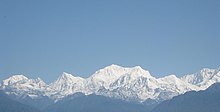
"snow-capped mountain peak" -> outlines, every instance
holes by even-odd
[[[181,78],[176,77],[176,75],[170,75],[163,77],[158,79],[158,80],[161,84],[165,84],[166,86],[166,83],[168,87],[172,89],[177,88],[176,90],[179,90],[177,91],[183,93],[186,92],[187,89],[191,90],[197,90],[197,88],[195,86],[183,81],[184,80],[179,79]]]
[[[6,87],[10,87],[23,86],[23,87],[25,86],[27,87],[40,88],[43,86],[46,86],[46,84],[43,80],[39,78],[33,79],[29,79],[23,75],[15,75],[11,77],[10,77],[7,79],[2,81],[2,86]]]
[[[46,84],[42,79],[38,78],[34,79],[30,79],[26,77],[23,75],[16,75],[9,77],[9,78],[2,81],[2,86],[6,87],[7,86],[12,86],[16,85],[25,84],[29,83],[29,84],[33,85],[37,84],[39,88],[40,87],[47,85]]]
[[[187,82],[191,84],[199,86],[203,90],[207,88],[214,83],[220,81],[220,73],[218,67],[217,69],[213,69],[205,68],[201,70],[200,71],[193,74],[186,75],[182,77],[181,76],[181,80],[184,80],[182,81]]]
[[[152,77],[149,71],[147,71],[143,69],[139,66],[134,66],[136,67],[131,68],[130,74],[136,75],[135,76],[136,78],[136,76],[149,77],[147,78]]]
[[[106,67],[95,72],[95,74],[91,75],[95,77],[95,76],[99,77],[103,76],[108,77],[116,77],[124,74],[125,70],[126,69],[122,67],[117,65],[112,64],[112,65]]]
[[[5,91],[7,93],[5,94],[10,94],[20,97],[24,97],[28,96],[30,97],[35,96],[32,98],[36,98],[42,96],[44,93],[46,85],[44,81],[39,78],[35,79],[29,79],[23,75],[15,75],[11,77],[10,77],[7,79],[2,81],[2,85],[1,85],[0,89]]]
[[[104,69],[117,69],[124,68],[120,66],[115,64],[111,64],[111,65],[105,67]]]
[[[120,67],[122,66],[114,65],[115,64],[108,66],[95,72],[92,76],[88,78],[90,84],[93,83],[91,84],[95,84],[95,86],[105,86],[103,87],[108,88],[110,84],[120,77],[120,76],[124,75],[127,71],[126,68]]]
[[[79,80],[82,80],[80,79],[84,80],[82,78],[80,77],[76,77],[68,73],[64,72],[63,72],[61,76],[59,76],[57,80],[50,84],[51,85],[56,85],[54,86],[61,85],[70,85],[76,81]]]
[[[79,81],[86,80],[80,77],[74,76],[71,74],[64,72],[63,72],[61,76],[53,83],[56,84],[63,84],[70,85],[74,83],[77,83]]]
[[[189,80],[188,79],[189,83],[196,84],[200,83],[204,81],[208,80],[215,75],[214,72],[215,74],[215,69],[213,69],[203,68],[203,69],[196,73],[184,76],[183,78],[187,78],[188,76]]]
[[[27,80],[28,78],[23,75],[16,75],[9,77],[9,78],[2,81],[2,86],[6,86],[11,85],[18,82],[23,80]]]
[[[56,82],[65,81],[73,80],[75,77],[73,75],[66,72],[63,72],[61,76],[60,75]]]
[[[64,72],[63,72],[61,76],[54,82],[50,84],[49,85],[47,88],[48,96],[53,95],[53,99],[59,99],[71,94],[75,93],[76,92],[83,92],[82,88],[84,87],[85,83],[85,79],[80,77],[76,77],[68,73]]]
[[[146,71],[139,66],[134,67],[130,68],[126,67],[123,67],[116,65],[113,64],[113,65],[108,66],[95,72],[95,74],[94,74],[90,77],[88,79],[90,82],[91,83],[96,85],[96,87],[98,86],[107,88],[108,89],[110,85],[111,84],[121,77],[125,75],[131,75],[131,77],[136,77],[140,76],[147,77],[152,77],[148,71]]]

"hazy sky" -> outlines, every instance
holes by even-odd
[[[67,0],[0,0],[0,80],[4,79],[14,74],[23,74],[31,78],[39,77],[49,83],[54,80],[65,71],[78,76],[87,77],[99,69],[112,64],[116,64],[129,67],[138,65],[151,72],[154,77],[159,77],[175,73],[178,77],[188,73],[193,73],[205,67],[212,68],[220,67],[220,0]]]

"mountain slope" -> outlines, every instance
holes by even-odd
[[[46,86],[45,82],[39,78],[35,79],[29,79],[26,77],[22,75],[15,75],[11,77],[2,81],[2,83],[0,89],[3,90],[9,94],[15,95],[19,97],[23,97],[28,96],[34,98],[36,98],[40,96],[44,95],[44,93]]]
[[[217,82],[220,82],[220,67],[216,69],[211,69],[205,68],[196,73],[183,76],[182,78],[181,76],[181,80],[182,80],[191,84],[198,86],[201,90],[205,90],[206,89],[211,85]]]
[[[3,112],[40,112],[40,111],[27,105],[22,104],[7,97],[9,96],[5,95],[1,90],[0,92],[0,111]]]
[[[137,66],[138,67],[129,68],[131,69],[126,68],[128,72],[126,72],[113,82],[109,85],[108,89],[106,88],[101,88],[97,93],[97,94],[112,97],[122,99],[129,101],[129,100],[134,101],[134,100],[139,101],[143,101],[149,98],[153,97],[153,90],[151,93],[150,89],[154,90],[154,89],[158,88],[158,83],[156,79],[157,78],[152,77],[149,72],[142,69],[141,67]]]
[[[63,101],[62,100],[58,102],[53,105],[49,106],[44,112],[82,112],[147,112],[149,108],[148,107],[141,104],[137,104],[125,102],[121,100],[113,99],[107,97],[95,95],[91,95],[85,96],[86,95],[81,95],[73,99],[70,98],[69,100],[67,97],[67,100]],[[69,97],[71,97],[70,95]]]
[[[163,102],[157,106],[155,108],[152,112],[219,112],[220,110],[220,105],[219,107],[220,101],[220,83],[215,83],[217,84],[214,84],[207,89],[202,91],[197,92],[195,91],[188,92],[182,95],[177,96],[169,100]]]
[[[64,97],[74,93],[81,92],[84,90],[85,84],[85,79],[84,79],[80,77],[76,77],[70,74],[63,72],[63,74],[54,82],[47,86],[46,90],[47,96],[49,96],[53,99],[58,100],[63,98]]]
[[[165,100],[170,99],[175,96],[182,94],[188,91],[197,90],[198,90],[200,89],[196,86],[185,82],[180,79],[174,75],[168,75],[170,76],[166,76],[162,78],[159,78],[158,80],[160,88],[160,90],[159,94],[157,98],[161,100],[161,101]]]

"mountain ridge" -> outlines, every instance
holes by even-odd
[[[169,100],[164,101],[155,107],[151,112],[218,112],[220,109],[219,105],[220,101],[220,93],[219,95],[220,89],[220,83],[215,83],[205,90],[195,91],[190,91],[178,96],[176,96]]]
[[[0,90],[0,111],[3,112],[42,112],[36,108],[23,104],[8,97],[4,92]]]
[[[123,67],[113,64],[97,71],[88,78],[84,78],[77,76],[64,72],[58,79],[51,83],[47,84],[39,78],[35,79],[30,79],[22,75],[16,75],[2,81],[0,89],[4,91],[8,94],[12,94],[18,97],[23,97],[28,96],[34,99],[43,96],[49,97],[55,101],[57,101],[67,96],[75,93],[80,92],[86,95],[93,94],[101,95],[118,99],[128,100],[135,100],[139,102],[143,102],[150,99],[160,102],[164,100],[170,99],[175,96],[185,93],[185,92],[194,90],[196,91],[203,90],[207,88],[212,84],[216,82],[220,82],[220,75],[219,68],[215,69],[209,69],[205,68],[194,74],[190,74],[179,78],[174,75],[170,75],[160,78],[156,78],[151,75],[149,71],[143,69],[139,66],[131,67]]]

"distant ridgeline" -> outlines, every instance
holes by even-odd
[[[171,75],[160,78],[155,78],[147,71],[138,66],[130,68],[127,68],[116,65],[111,65],[97,71],[94,74],[87,78],[78,77],[64,72],[57,80],[50,84],[47,84],[39,78],[35,79],[30,79],[22,75],[15,75],[2,81],[0,87],[0,111],[3,112],[76,112],[215,112],[220,111],[219,107],[220,101],[220,80],[220,68],[212,69],[205,68],[196,73],[185,75],[179,78],[174,75]]]

